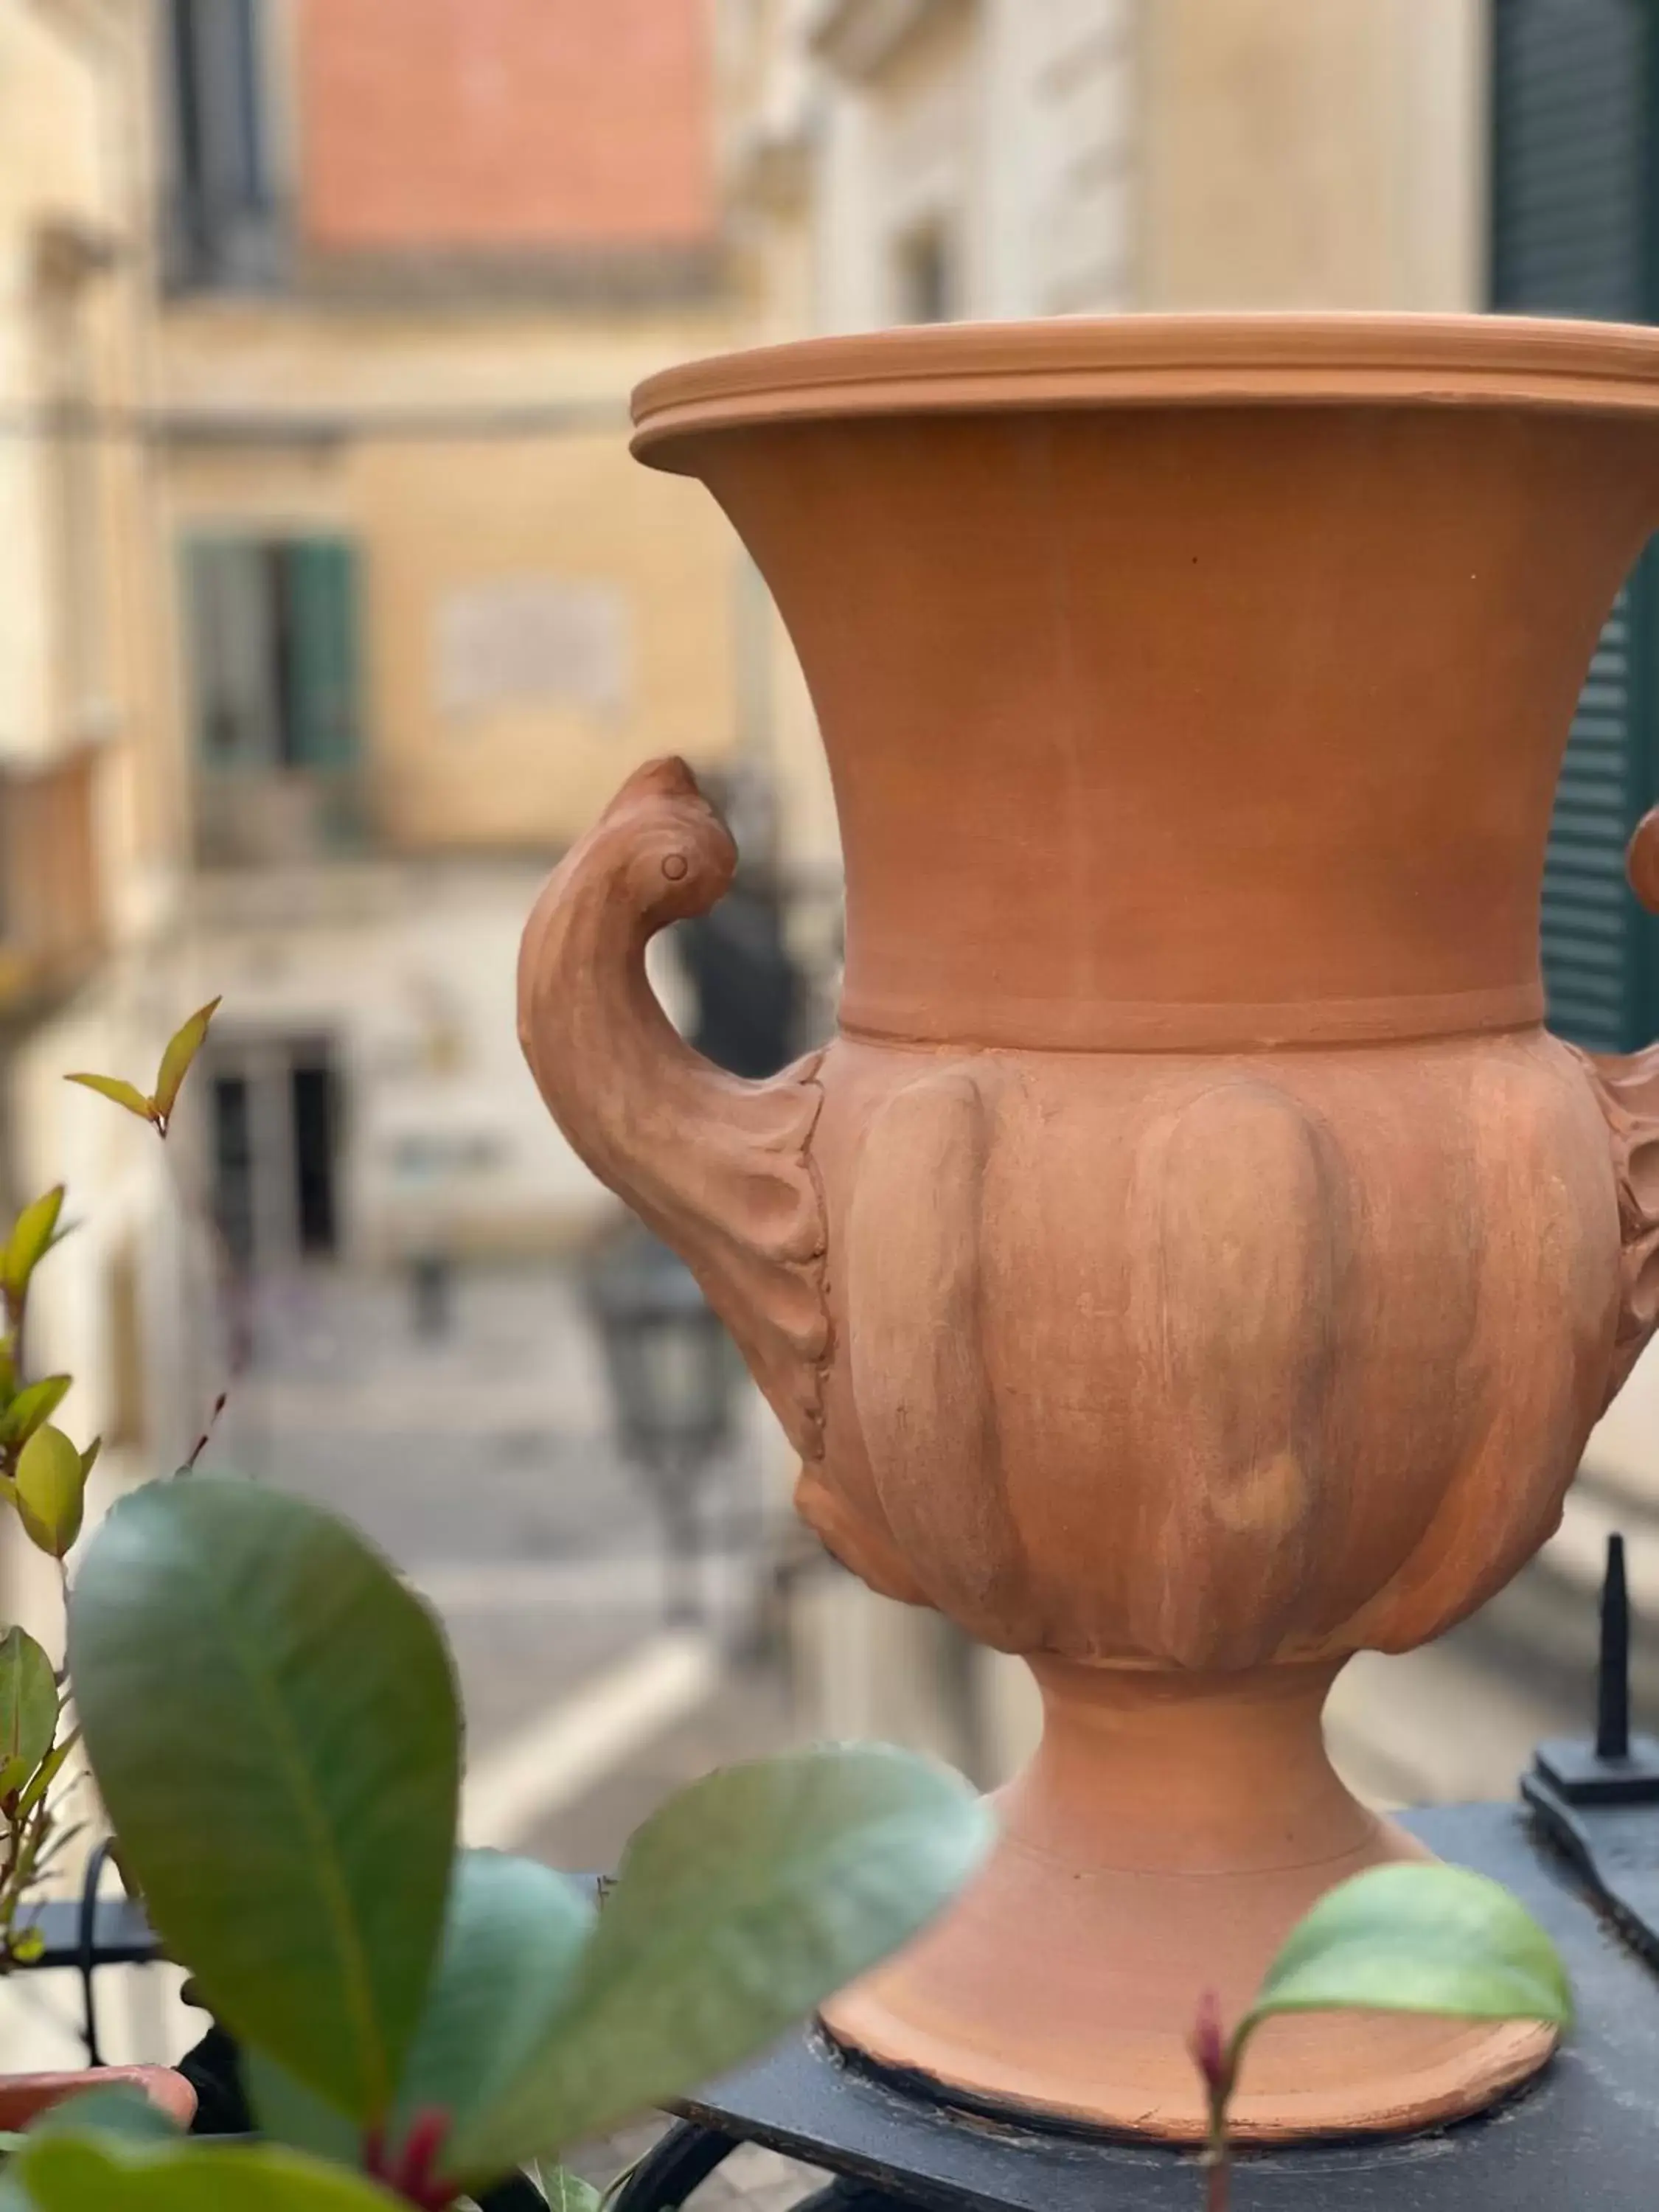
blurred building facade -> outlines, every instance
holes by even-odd
[[[158,590],[155,478],[141,428],[149,393],[151,210],[142,39],[131,9],[111,0],[5,0],[0,12],[0,1187],[13,1205],[58,1179],[70,1182],[76,1232],[43,1271],[31,1310],[31,1364],[68,1368],[86,1380],[64,1416],[83,1440],[101,1428],[117,1448],[131,1437],[137,1400],[135,1344],[145,1310],[155,1316],[148,1351],[155,1372],[179,1377],[174,1273],[158,1149],[149,1133],[61,1083],[66,1069],[155,1061],[168,1008],[133,951],[157,945],[169,909],[179,831],[171,780],[157,772],[168,748],[164,595]]]
[[[712,22],[695,0],[0,0],[5,160],[0,173],[0,1025],[9,1036],[5,1165],[21,1190],[65,1177],[82,1228],[42,1280],[36,1349],[85,1377],[76,1420],[164,1459],[199,1423],[204,1376],[216,1370],[187,1288],[218,1299],[198,1223],[216,1212],[238,1267],[268,1279],[318,1262],[548,1252],[582,1230],[605,1200],[550,1125],[517,1052],[513,992],[517,934],[545,870],[641,758],[668,750],[729,766],[757,726],[740,672],[759,611],[753,581],[697,488],[637,469],[626,454],[628,392],[658,365],[733,342],[737,325],[714,162]],[[145,1078],[181,1014],[215,994],[225,997],[170,1174],[150,1133],[60,1080],[74,1066]]]
[[[718,760],[736,732],[738,569],[718,521],[689,488],[635,469],[625,453],[628,390],[656,365],[732,338],[712,160],[708,27],[695,0],[161,0],[154,25],[161,272],[156,366],[165,561],[177,597],[174,723],[188,804],[188,927],[200,989],[228,996],[212,1067],[210,1147],[222,1213],[238,1255],[263,1272],[332,1251],[375,1260],[429,1245],[462,1253],[543,1249],[592,1208],[592,1186],[550,1133],[516,1049],[511,988],[516,937],[540,876],[641,757],[668,750]]]

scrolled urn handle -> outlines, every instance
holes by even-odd
[[[823,1453],[823,1373],[830,1334],[823,1286],[826,1215],[808,1148],[822,1103],[816,1054],[764,1083],[740,1080],[689,1048],[667,1019],[646,975],[647,942],[668,923],[708,911],[730,886],[737,860],[732,840],[683,761],[669,757],[641,767],[555,872],[534,907],[521,944],[518,985],[520,1041],[544,1099],[575,1151],[687,1263],[732,1334],[795,1448],[809,1460]]]
[[[1620,1305],[1607,1401],[1616,1395],[1659,1324],[1659,1042],[1630,1055],[1584,1054],[1611,1138],[1617,1188],[1622,1252]],[[1646,813],[1632,836],[1626,854],[1626,872],[1632,890],[1648,912],[1659,915],[1659,807]]]

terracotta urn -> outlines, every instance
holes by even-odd
[[[718,899],[733,869],[732,842],[678,761],[641,769],[550,880],[524,939],[522,1041],[547,1103],[579,1152],[693,1267],[800,1453],[799,1509],[847,1566],[1031,1665],[1047,1709],[1042,1749],[1003,1796],[1005,1840],[980,1882],[936,1931],[828,2008],[829,2031],[877,2063],[929,2075],[962,2101],[1182,2138],[1202,2124],[1185,2036],[1206,1985],[1236,2013],[1291,1923],[1334,1881],[1419,1848],[1337,1781],[1322,1744],[1321,1705],[1351,1653],[1420,1645],[1498,1590],[1553,1531],[1585,1440],[1659,1312],[1659,1056],[1596,1062],[1543,1027],[1538,902],[1554,788],[1576,699],[1603,620],[1659,509],[1659,332],[1501,319],[1134,319],[886,332],[732,356],[659,374],[635,395],[638,457],[705,483],[763,569],[805,668],[835,781],[848,876],[846,983],[834,1042],[767,1084],[733,1080],[676,1037],[645,980],[647,939]],[[1275,2022],[1252,2049],[1237,2116],[1254,2136],[1400,2129],[1475,2110],[1546,2061],[1544,2030],[1380,2015]]]

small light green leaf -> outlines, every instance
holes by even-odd
[[[24,1928],[11,1942],[11,1956],[14,1962],[24,1966],[31,1965],[43,1956],[46,1949],[46,1937],[43,1930],[36,1925]]]
[[[19,1814],[27,1815],[46,1794],[80,1739],[80,1732],[77,1727],[43,1759],[21,1791],[18,1806]]]
[[[171,1119],[183,1081],[208,1034],[211,1020],[222,1000],[219,996],[189,1017],[168,1042],[161,1060],[153,1101],[163,1121]]]
[[[87,1088],[112,1101],[138,1118],[154,1123],[161,1119],[156,1103],[125,1080],[88,1073],[78,1073],[67,1075],[64,1079]]]
[[[0,1640],[0,1758],[22,1764],[25,1778],[33,1773],[52,1750],[59,1716],[59,1693],[52,1662],[42,1647],[22,1630],[14,1626]]]
[[[399,2202],[367,2179],[276,2147],[183,2143],[164,2146],[51,2136],[31,2140],[7,2172],[21,2180],[36,2212],[386,2212]]]
[[[58,1184],[23,1208],[10,1230],[0,1268],[6,1293],[14,1304],[26,1292],[33,1270],[52,1242],[64,1199],[64,1186]]]
[[[452,2131],[459,2130],[503,2092],[546,2043],[553,2023],[569,1999],[576,1967],[593,1923],[593,1909],[576,1887],[543,1864],[494,1851],[471,1850],[455,1862],[440,1966],[400,2084],[393,2137],[422,2110],[441,2107],[452,2115]],[[495,2179],[518,2162],[516,2150],[481,2142],[465,2169],[444,2162],[458,2180],[479,2183]]]
[[[543,2045],[501,2093],[455,2130],[447,2162],[463,2175],[483,2160],[513,2165],[595,2135],[636,2112],[669,2100],[759,2051],[819,2002],[915,1934],[953,1895],[978,1864],[993,1833],[991,1813],[959,1778],[931,1762],[884,1747],[816,1747],[713,1774],[672,1799],[634,1837],[584,1953],[575,1987]]]
[[[581,2178],[562,2167],[543,2166],[536,2169],[536,2177],[548,2206],[548,2212],[602,2212],[604,2199],[600,2192]]]
[[[0,1442],[15,1443],[24,1442],[52,1416],[72,1387],[72,1378],[66,1375],[48,1376],[19,1390],[0,1415]]]
[[[101,1451],[102,1437],[95,1436],[90,1444],[81,1452],[81,1467],[83,1478],[88,1477],[96,1463]]]
[[[1531,2020],[1565,2028],[1572,2017],[1571,1991],[1565,1967],[1549,1936],[1502,1886],[1470,1870],[1437,1864],[1397,1864],[1372,1869],[1333,1888],[1299,1923],[1267,1970],[1240,2037],[1273,2014],[1294,2011],[1354,2009],[1421,2012],[1475,2019]]]
[[[82,1523],[87,1477],[79,1450],[64,1432],[48,1425],[38,1428],[23,1446],[17,1461],[15,1502],[26,1532],[37,1548],[60,1560],[66,1556],[79,1535]]]
[[[459,1712],[450,1660],[433,1617],[379,1554],[340,1518],[301,1498],[219,1477],[150,1485],[119,1503],[98,1529],[82,1564],[70,1603],[69,1664],[88,1753],[128,1869],[168,1951],[198,1982],[203,1999],[242,2043],[260,2048],[296,2079],[364,2125],[387,2118],[436,1965],[453,1854],[459,1793]]]

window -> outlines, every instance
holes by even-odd
[[[1492,20],[1491,228],[1492,303],[1496,309],[1623,320],[1659,320],[1659,274],[1650,228],[1659,144],[1654,94],[1659,33],[1646,0],[1496,0]],[[1543,887],[1542,950],[1551,1027],[1587,1048],[1620,1052],[1647,1043],[1659,1027],[1659,927],[1643,914],[1624,882],[1624,849],[1637,821],[1659,794],[1659,694],[1654,686],[1659,632],[1659,579],[1650,551],[1631,578],[1599,643],[1578,707],[1557,793]]]
[[[187,623],[198,763],[209,769],[350,767],[358,757],[356,590],[355,550],[343,540],[321,538],[270,540],[228,538],[194,540],[187,549]]]
[[[72,216],[45,216],[33,230],[33,355],[43,418],[38,447],[42,536],[50,566],[52,647],[51,714],[58,738],[72,742],[106,733],[112,713],[107,660],[106,565],[111,526],[106,511],[107,450],[96,430],[100,404],[107,396],[100,373],[98,285],[115,263],[118,250],[112,234]]]
[[[268,103],[264,0],[165,0],[164,79],[167,92],[171,190],[166,230],[170,278],[177,287],[261,287],[281,277],[281,240]]]
[[[333,538],[226,538],[193,539],[185,548],[185,645],[203,860],[232,864],[319,857],[360,842],[357,775],[361,749],[357,557],[350,544]]]
[[[898,241],[896,256],[896,319],[903,324],[944,323],[957,315],[956,255],[951,234],[943,221],[932,221],[905,234]]]

